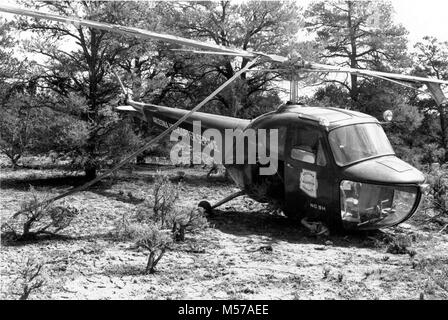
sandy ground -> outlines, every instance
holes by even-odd
[[[181,204],[194,206],[201,200],[217,201],[237,190],[234,185],[220,177],[206,178],[207,170],[178,168],[169,166],[145,166],[131,172],[125,170],[114,180],[67,198],[70,204],[84,210],[63,233],[67,238],[12,245],[3,242],[1,249],[1,298],[16,299],[18,271],[27,257],[34,256],[44,261],[48,277],[44,287],[30,295],[30,299],[431,299],[446,299],[448,295],[448,238],[446,231],[438,232],[442,227],[421,223],[427,218],[420,212],[412,220],[397,227],[375,232],[351,235],[333,235],[317,238],[298,225],[293,224],[283,216],[270,214],[265,207],[245,197],[235,199],[220,208],[213,217],[209,217],[210,228],[187,236],[185,242],[174,244],[159,263],[155,274],[143,275],[147,254],[130,242],[116,240],[111,235],[117,220],[134,208],[138,200],[151,195],[154,175],[164,172],[176,178],[182,170],[185,174],[182,184]],[[77,178],[57,179],[63,174],[55,170],[21,170],[1,169],[0,206],[2,221],[8,219],[20,207],[20,201],[29,198],[28,185],[33,184],[39,193],[57,194],[69,188],[69,183],[78,182]],[[406,255],[389,253],[391,244],[399,238],[411,239]]]

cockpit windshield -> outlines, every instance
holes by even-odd
[[[377,156],[394,154],[393,149],[384,131],[380,125],[375,123],[366,123],[360,124],[346,126],[334,129],[329,134],[329,140],[336,163],[340,166],[344,166],[361,160]]]

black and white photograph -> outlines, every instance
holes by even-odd
[[[263,319],[277,318],[281,302],[320,300],[448,300],[448,2],[441,0],[392,0],[370,1],[338,0],[270,1],[251,0],[207,1],[80,1],[1,0],[0,5],[0,264],[1,300],[141,300],[163,304],[165,310],[182,318],[218,319],[253,316]]]

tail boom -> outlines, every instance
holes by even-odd
[[[159,127],[165,130],[170,125],[174,123],[183,116],[189,112],[189,110],[168,107],[132,101],[128,102],[133,110],[129,110],[121,109],[119,110],[137,112],[144,115],[146,121]],[[209,129],[216,129],[224,133],[225,129],[243,129],[247,127],[250,122],[250,120],[243,119],[201,112],[195,112],[180,125],[178,126],[189,131],[192,131],[194,121],[200,121],[202,131]]]

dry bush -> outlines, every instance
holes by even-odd
[[[185,232],[193,232],[205,229],[209,225],[204,213],[204,208],[186,208],[183,210],[175,211],[175,214],[171,217],[171,221],[173,237],[175,241],[185,241]]]
[[[201,208],[183,208],[178,206],[177,200],[179,199],[180,185],[171,182],[165,174],[156,179],[152,197],[147,199],[135,209],[134,220],[138,223],[149,223],[158,225],[160,229],[170,229],[173,234],[173,239],[179,241],[184,241],[184,237],[186,230],[191,232],[206,228],[208,223]],[[124,223],[121,228],[125,227]]]
[[[1,226],[2,232],[2,239],[17,241],[28,240],[33,240],[42,235],[55,235],[62,230],[68,227],[73,220],[80,212],[77,208],[70,206],[65,203],[58,205],[51,203],[46,203],[47,196],[43,197],[36,192],[32,186],[30,187],[31,199],[22,202],[20,208],[19,212]]]
[[[169,230],[164,230],[160,229],[158,225],[154,224],[133,224],[130,229],[130,233],[135,241],[137,246],[145,249],[149,251],[148,261],[146,266],[145,273],[150,274],[155,272],[155,267],[160,260],[163,256],[169,246],[172,242],[172,237]]]
[[[135,208],[128,218],[128,220],[131,220],[132,222],[143,223],[148,223],[152,221],[156,221],[158,220],[154,212],[153,207],[154,201],[149,197],[144,200],[144,202],[136,206]]]
[[[177,203],[176,203],[179,197],[179,185],[176,185],[171,182],[166,175],[162,175],[157,178],[154,185],[153,197],[154,197],[153,209],[154,217],[155,222],[160,222],[162,228],[164,228],[167,221],[170,215],[172,215],[176,208]]]
[[[135,209],[135,218],[138,222],[143,223],[153,222],[159,224],[161,229],[168,227],[167,224],[176,208],[179,195],[180,185],[172,183],[166,175],[160,175],[155,180],[152,198],[148,198]]]
[[[123,213],[120,219],[115,222],[115,226],[112,232],[111,231],[111,236],[116,239],[115,240],[119,241],[123,241],[132,240],[132,236],[131,229],[132,222],[129,217],[127,213]]]
[[[9,285],[9,290],[11,295],[18,297],[19,300],[27,300],[32,293],[36,293],[41,292],[43,287],[47,284],[48,280],[48,275],[45,269],[45,263],[39,259],[35,257],[30,257],[25,260],[25,265],[19,266],[18,275],[16,279]]]
[[[412,246],[412,241],[411,237],[404,235],[396,235],[398,236],[394,237],[388,245],[386,251],[387,253],[396,254],[412,254],[412,251],[408,248]]]
[[[201,209],[188,209],[179,207],[177,201],[179,197],[180,186],[171,182],[166,175],[162,175],[155,180],[152,197],[146,199],[142,204],[138,205],[130,215],[125,214],[117,221],[114,234],[116,239],[123,240],[131,240],[135,241],[136,245],[149,251],[146,273],[153,273],[155,267],[162,257],[173,241],[184,241],[186,232],[193,232],[208,226],[207,221]]]
[[[448,216],[448,164],[440,166],[435,164],[427,174],[427,180],[431,187],[430,191],[426,198],[425,206],[425,210],[433,210],[436,216]]]
[[[155,267],[162,257],[173,241],[173,238],[170,229],[163,229],[160,224],[149,220],[143,221],[138,216],[137,218],[134,212],[134,215],[130,217],[124,214],[116,224],[113,236],[114,236],[116,240],[123,241],[133,240],[137,247],[144,248],[149,252],[147,264],[145,271],[146,274],[151,274],[155,272]],[[141,210],[137,211],[141,213]]]

